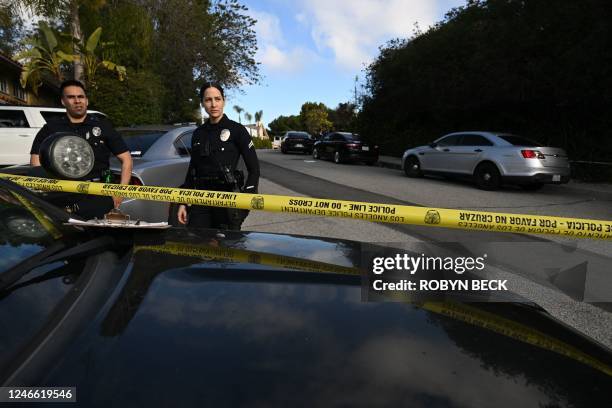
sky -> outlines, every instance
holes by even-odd
[[[394,38],[406,38],[412,36],[416,24],[423,31],[436,22],[442,19],[449,9],[466,4],[463,0],[240,0],[249,9],[247,13],[258,21],[255,27],[258,43],[256,59],[260,64],[261,84],[242,86],[241,91],[228,92],[225,113],[234,120],[239,119],[232,106],[238,105],[251,114],[263,109],[263,123],[268,123],[281,115],[297,115],[304,102],[321,102],[334,109],[339,103],[353,101],[355,96],[355,78],[358,77],[357,93],[364,82],[364,69],[377,57],[379,47]]]

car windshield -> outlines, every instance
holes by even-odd
[[[147,130],[122,130],[120,133],[124,139],[132,156],[137,157],[143,156],[153,144],[159,138],[166,133],[165,131]]]
[[[542,146],[542,145],[534,141],[524,137],[515,135],[503,134],[505,135],[499,135],[500,138],[511,144],[515,146],[536,147]]]
[[[287,137],[293,139],[310,139],[311,137],[308,133],[300,132],[290,132],[292,133],[288,133]]]

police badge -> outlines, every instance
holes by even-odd
[[[92,132],[95,137],[99,137],[100,136],[102,132],[100,127],[93,127],[92,130]]]
[[[227,129],[223,129],[220,134],[220,137],[221,141],[225,142],[229,139],[230,135],[230,131]]]

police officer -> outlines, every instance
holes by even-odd
[[[94,152],[94,166],[92,172],[84,179],[92,181],[107,181],[102,179],[109,168],[109,159],[111,152],[121,161],[121,184],[129,184],[132,168],[132,159],[128,148],[123,139],[106,119],[93,116],[87,114],[88,102],[84,86],[81,82],[74,80],[66,80],[61,85],[61,103],[66,109],[66,116],[58,120],[52,120],[45,124],[37,134],[32,145],[30,162],[31,166],[40,166],[39,148],[44,139],[57,132],[70,132],[80,136],[89,142]],[[69,199],[70,203],[66,209],[88,219],[96,217],[101,218],[113,208],[117,208],[122,202],[122,197],[115,197],[87,195]]]
[[[209,116],[205,123],[196,129],[192,137],[192,149],[191,160],[183,187],[205,190],[224,191],[242,191],[246,193],[257,193],[259,174],[259,163],[252,140],[245,127],[240,124],[229,119],[224,113],[224,107],[225,101],[222,87],[217,83],[208,83],[203,85],[200,91],[202,105]],[[241,210],[193,205],[188,208],[184,205],[180,205],[177,213],[179,223],[200,228],[217,228],[239,230],[243,220],[246,215],[246,211]],[[243,186],[236,168],[240,155],[243,159],[248,172],[248,176]]]

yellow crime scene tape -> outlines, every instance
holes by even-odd
[[[564,237],[612,240],[612,221],[533,215],[422,207],[303,197],[200,190],[152,186],[141,186],[60,180],[4,174],[0,173],[0,177],[31,189],[100,195],[197,205],[253,210],[258,210],[317,216],[339,217],[378,222],[429,226],[483,231],[555,235]]]
[[[402,293],[389,298],[413,304],[421,309],[467,323],[537,347],[557,353],[603,372],[608,376],[612,376],[612,367],[568,344],[529,326],[469,305],[450,301],[436,302],[413,302],[408,294]],[[189,244],[168,241],[161,245],[149,245],[137,246],[133,249],[135,253],[149,251],[157,253],[234,262],[242,262],[314,272],[356,276],[365,273],[360,268],[348,267],[311,260],[232,248],[213,246],[205,244]]]

